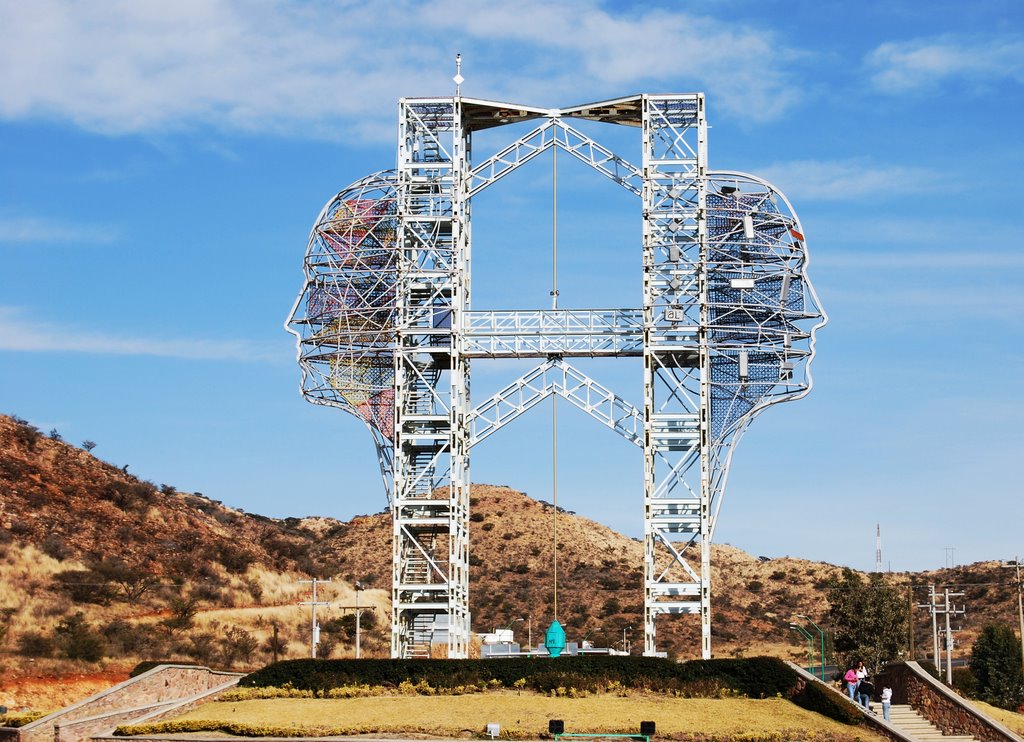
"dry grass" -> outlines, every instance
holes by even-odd
[[[309,599],[299,593],[296,576],[282,576],[279,595],[273,595],[273,602],[267,600],[267,591],[259,606],[227,608],[200,611],[195,618],[195,631],[217,633],[225,627],[236,626],[249,631],[262,645],[271,635],[274,623],[278,625],[281,638],[288,642],[288,649],[283,656],[287,658],[303,657],[308,651],[310,612],[309,606],[298,605],[299,601]],[[317,615],[321,624],[351,612],[342,608],[355,605],[354,589],[346,583],[334,583],[318,593],[318,600],[327,600],[331,606],[319,608]],[[359,596],[359,608],[374,608],[379,626],[386,626],[390,618],[390,595],[382,590],[363,590]],[[371,637],[366,633],[364,624],[363,652],[376,648],[382,654],[387,647],[376,647],[379,637]],[[354,646],[337,647],[331,657],[353,656]]]
[[[979,700],[968,699],[969,702],[984,713],[1018,734],[1024,734],[1024,714],[1012,712],[989,704]]]
[[[655,720],[659,737],[685,738],[692,733],[762,739],[774,734],[786,739],[879,740],[883,738],[866,730],[848,727],[806,711],[783,699],[672,699],[650,695],[622,697],[606,695],[572,699],[506,691],[477,695],[452,697],[398,696],[343,699],[279,699],[210,703],[177,718],[182,719],[253,724],[257,726],[294,728],[297,734],[319,728],[344,729],[349,733],[416,733],[447,737],[481,733],[488,722],[500,723],[503,737],[534,738],[546,731],[549,718],[564,719],[566,732],[629,733],[638,731],[640,720]]]
[[[62,596],[56,598],[50,591],[53,575],[64,570],[83,568],[81,564],[70,560],[61,562],[45,554],[31,544],[6,544],[0,550],[0,608],[10,607],[15,609],[10,625],[11,635],[39,628],[40,623],[47,624],[51,617],[62,615],[72,608],[71,602]]]

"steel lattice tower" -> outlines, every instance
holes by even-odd
[[[806,274],[807,254],[802,226],[782,192],[753,175],[707,169],[707,129],[703,94],[641,95],[562,109],[547,109],[460,97],[400,100],[397,168],[358,180],[327,203],[311,233],[305,261],[306,280],[285,326],[297,337],[303,394],[312,402],[342,407],[363,419],[374,436],[393,518],[392,656],[429,656],[431,641],[444,623],[449,658],[469,655],[469,451],[473,446],[549,396],[557,394],[643,449],[645,654],[656,654],[656,618],[663,614],[700,614],[702,657],[711,657],[711,544],[736,443],[756,413],[773,404],[802,397],[810,390],[815,331],[826,321]],[[575,157],[641,198],[643,307],[636,309],[472,311],[470,302],[472,197],[553,146]],[[642,357],[644,405],[640,409],[570,365],[573,357]],[[470,396],[470,360],[537,357],[540,364],[474,408]],[[569,125],[571,118],[637,127],[642,137],[643,163],[635,166]],[[537,121],[533,129],[475,166],[470,159],[472,132],[522,121]]]

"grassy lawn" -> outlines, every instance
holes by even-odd
[[[1024,714],[1020,714],[993,706],[982,701],[972,699],[968,699],[971,704],[975,706],[984,713],[1018,734],[1024,735]]]
[[[845,726],[780,699],[679,699],[641,695],[626,697],[604,695],[573,699],[507,691],[461,696],[391,696],[342,699],[275,699],[209,703],[176,719],[250,724],[255,726],[294,729],[296,734],[417,733],[440,737],[480,736],[488,722],[499,722],[503,737],[535,739],[546,732],[549,718],[564,719],[566,732],[637,733],[641,719],[656,721],[658,736],[682,739],[733,736],[737,739],[862,740],[882,740],[880,736],[862,728]]]

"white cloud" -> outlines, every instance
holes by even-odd
[[[882,91],[895,94],[931,87],[947,79],[959,78],[979,83],[988,83],[1006,79],[1024,83],[1024,38],[1015,35],[998,38],[983,38],[963,39],[951,36],[884,43],[871,52],[866,59],[866,65],[872,72],[872,82]]]
[[[853,199],[872,198],[887,194],[912,192],[917,193],[942,190],[949,193],[950,186],[947,179],[941,178],[938,172],[927,168],[909,167],[876,164],[865,158],[851,158],[840,160],[807,160],[776,163],[757,169],[757,173],[779,188],[793,201],[848,201]]]
[[[281,359],[279,351],[260,347],[251,342],[235,340],[160,339],[110,335],[103,332],[77,329],[68,325],[25,319],[23,309],[12,307],[0,307],[0,351],[84,353],[106,355],[151,356],[197,360],[262,362]]]
[[[0,217],[0,243],[14,243],[18,244],[31,243],[60,243],[99,244],[112,242],[118,237],[117,231],[103,226],[74,224],[30,217]]]
[[[166,130],[209,124],[227,129],[337,137],[392,137],[396,98],[402,95],[443,95],[453,93],[454,52],[463,52],[466,95],[558,106],[649,89],[688,91],[707,89],[714,96],[710,110],[735,112],[755,121],[776,117],[796,101],[797,89],[786,67],[798,56],[769,31],[674,10],[623,12],[605,9],[597,0],[529,0],[516,4],[462,0],[315,3],[227,0],[183,0],[173,3],[141,3],[131,0],[84,4],[65,0],[0,1],[0,26],[11,30],[0,49],[0,117],[11,119],[37,116],[67,119],[89,130],[114,133]]]

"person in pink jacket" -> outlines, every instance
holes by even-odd
[[[856,692],[859,681],[858,674],[855,668],[851,666],[847,671],[843,677],[847,691],[851,700],[856,700]]]

